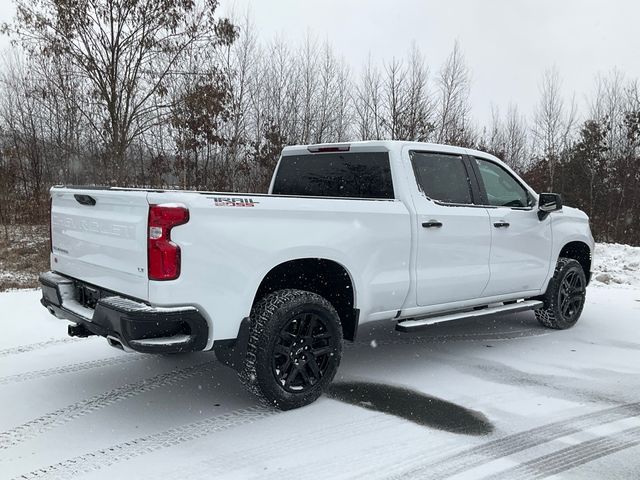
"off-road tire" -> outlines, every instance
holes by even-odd
[[[256,395],[262,402],[283,410],[298,408],[314,402],[323,392],[333,379],[340,363],[342,352],[342,330],[339,317],[334,307],[320,295],[306,291],[291,289],[286,289],[273,292],[262,299],[253,307],[250,317],[250,334],[248,339],[246,356],[238,374],[241,381],[249,391]],[[282,333],[287,326],[310,313],[317,318],[321,318],[322,325],[328,338],[330,354],[324,354],[325,368],[320,378],[300,392],[288,391],[282,381],[278,379],[274,365],[274,355],[283,355],[276,352],[276,345],[281,346]]]
[[[535,310],[535,314],[538,321],[545,327],[555,329],[566,329],[572,327],[578,320],[581,314],[584,304],[586,292],[586,276],[580,263],[573,259],[560,257],[557,263],[554,274],[544,295],[540,298],[544,303],[543,308]],[[563,282],[568,278],[573,278],[579,285],[575,292],[569,292],[575,300],[575,307],[569,310],[570,315],[563,313],[562,299],[568,294],[563,289]]]

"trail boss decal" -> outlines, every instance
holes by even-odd
[[[257,202],[250,198],[228,197],[212,197],[215,206],[230,207],[254,207],[261,202]]]

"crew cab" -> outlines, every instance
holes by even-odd
[[[482,152],[453,146],[399,141],[362,142],[284,147],[267,194],[59,186],[51,189],[51,271],[41,274],[42,304],[57,317],[70,321],[70,336],[101,335],[119,349],[149,353],[176,353],[213,350],[221,361],[235,368],[244,384],[260,398],[284,410],[314,402],[334,376],[340,362],[343,340],[355,341],[359,325],[375,321],[393,321],[402,332],[420,331],[437,322],[533,310],[541,324],[558,330],[576,323],[584,305],[594,243],[585,213],[563,205],[559,194],[537,193],[497,157]]]

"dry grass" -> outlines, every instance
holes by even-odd
[[[14,225],[9,227],[6,235],[3,227],[0,227],[0,291],[23,288],[33,288],[38,286],[38,274],[49,269],[49,250],[48,229],[46,225],[31,226],[27,225]]]

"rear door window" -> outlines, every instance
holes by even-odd
[[[394,192],[388,154],[387,152],[371,152],[367,153],[345,152],[343,153],[327,153],[285,156],[281,158],[273,187],[272,194],[281,195],[364,198],[371,199],[394,199]]]
[[[428,198],[445,203],[456,204],[472,204],[472,194],[469,176],[462,155],[457,155],[414,151],[409,154],[418,185]]]

